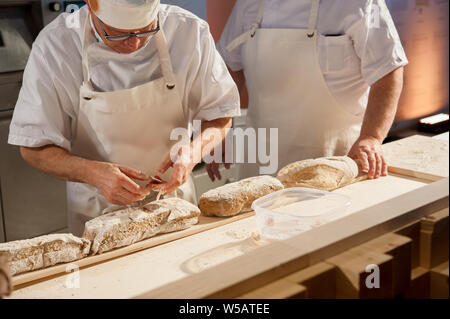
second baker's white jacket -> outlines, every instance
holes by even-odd
[[[317,28],[319,33],[318,46],[317,50],[319,62],[326,83],[339,104],[346,108],[354,115],[362,116],[367,106],[369,93],[371,85],[398,67],[405,66],[408,62],[394,23],[384,0],[321,0],[320,3]],[[237,0],[217,47],[230,69],[234,71],[238,71],[244,68],[242,60],[242,45],[230,52],[225,49],[230,42],[243,33],[249,30],[256,19],[261,0]],[[307,28],[309,16],[311,6],[311,0],[265,0],[265,8],[261,28]],[[274,59],[277,58],[277,43],[275,42],[272,49]]]
[[[42,30],[35,42],[24,73],[23,84],[10,127],[9,144],[31,147],[37,147],[53,144],[70,151],[75,132],[79,103],[79,92],[82,81],[81,48],[82,44],[83,26],[88,11],[86,5],[73,16],[64,13]],[[185,117],[191,124],[193,120],[209,120],[240,115],[239,94],[222,58],[217,51],[207,23],[189,12],[175,6],[161,5],[160,16],[160,24],[166,35],[171,58]],[[146,46],[131,54],[120,54],[103,46],[93,49],[89,57],[92,81],[96,90],[104,92],[131,88],[161,77],[158,55],[151,39]],[[76,20],[80,20],[80,25],[76,25]]]

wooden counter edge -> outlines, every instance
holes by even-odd
[[[368,208],[287,240],[278,242],[223,263],[197,274],[194,274],[164,286],[154,289],[135,297],[136,298],[231,298],[255,289],[296,271],[335,255],[348,249],[361,244],[378,236],[395,230],[406,224],[444,208],[448,207],[449,185],[449,178],[446,178]]]

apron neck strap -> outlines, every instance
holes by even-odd
[[[234,49],[242,44],[255,35],[257,29],[261,27],[262,20],[263,20],[265,5],[265,0],[261,0],[260,3],[258,12],[256,20],[248,31],[238,37],[231,42],[226,48],[230,52],[234,50]],[[318,17],[319,10],[320,0],[311,0],[311,8],[308,25],[308,34],[311,38],[314,34],[316,29]]]
[[[155,35],[156,46],[158,51],[160,61],[161,69],[162,74],[166,81],[167,88],[171,89],[175,87],[176,82],[174,73],[169,52],[166,38],[162,27]]]
[[[311,7],[310,15],[308,25],[309,34],[311,34],[315,32],[317,25],[318,16],[319,10],[320,0],[312,0]]]
[[[261,24],[264,16],[265,4],[265,0],[261,0],[257,15],[256,22],[252,25],[251,29],[253,33],[253,35],[256,31],[256,29],[261,27]]]
[[[249,30],[232,41],[226,48],[229,52],[233,51],[234,49],[247,41],[250,37],[254,37],[255,34],[257,29],[260,28],[263,19],[265,6],[265,0],[260,0],[260,3],[256,20],[254,22]]]
[[[170,89],[174,88],[176,83],[170,56],[167,45],[167,41],[164,33],[162,27],[154,36],[156,47],[160,61],[162,75],[165,78],[167,87]],[[89,69],[88,56],[88,50],[89,45],[93,42],[94,36],[92,33],[90,19],[91,15],[89,13],[85,22],[82,49],[82,57],[83,79],[86,84],[90,84],[91,78]]]
[[[88,62],[87,53],[87,49],[92,40],[93,36],[90,26],[91,25],[90,20],[91,15],[89,14],[88,14],[85,21],[84,26],[83,38],[82,45],[82,61],[83,77],[84,83],[90,83],[90,75]]]

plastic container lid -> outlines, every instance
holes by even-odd
[[[259,230],[262,237],[273,239],[286,239],[329,222],[345,215],[347,209],[351,204],[351,199],[347,196],[326,191],[307,188],[288,188],[270,194],[260,198],[252,203],[252,208],[256,213],[256,217]]]

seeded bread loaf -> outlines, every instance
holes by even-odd
[[[281,181],[286,188],[297,187],[305,187],[331,191],[349,184],[353,182],[358,176],[358,167],[355,161],[346,156],[341,156],[339,157],[331,157],[305,160],[289,164],[278,172],[277,178]]]
[[[0,244],[0,257],[4,256],[8,259],[9,267],[11,275],[16,275],[25,272],[48,267],[61,263],[71,262],[82,258],[88,255],[90,248],[90,241],[86,239],[77,237],[70,234],[51,234],[30,239],[14,241]]]
[[[283,184],[276,178],[269,176],[258,176],[249,178],[233,183],[228,184],[208,191],[201,196],[199,202],[199,207],[203,215],[208,216],[220,216],[224,217],[236,215],[240,213],[251,211],[251,204],[257,199],[270,193],[283,189]]]
[[[86,222],[85,229],[83,237],[92,241],[91,250],[91,254],[100,254],[111,250],[117,248],[130,245],[136,242],[149,238],[158,234],[172,232],[186,229],[198,223],[199,208],[186,201],[178,198],[168,198],[161,200],[152,202],[141,207],[133,207],[120,210],[103,215]]]

